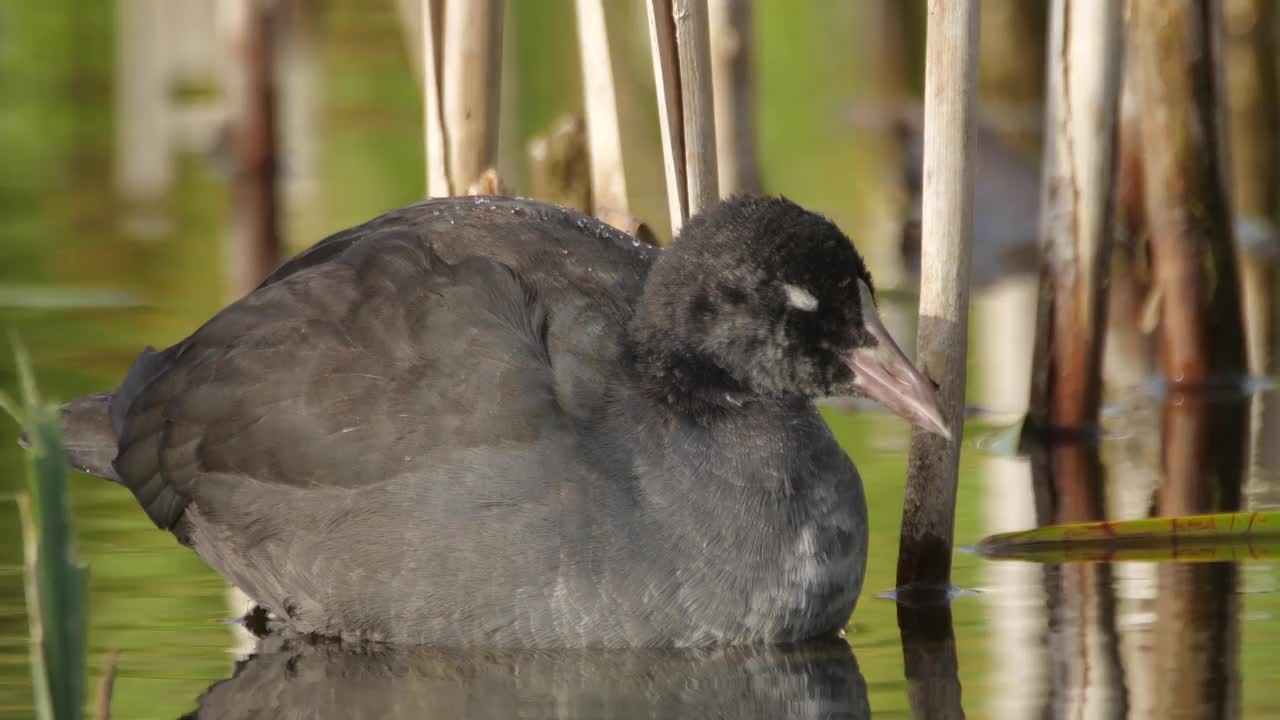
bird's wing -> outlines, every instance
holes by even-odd
[[[225,494],[250,484],[356,490],[429,468],[437,456],[463,448],[535,445],[550,433],[563,440],[566,418],[557,401],[546,342],[547,312],[536,291],[509,267],[488,258],[471,257],[452,264],[443,262],[416,230],[392,227],[366,234],[362,240],[266,285],[225,309],[181,344],[142,356],[112,401],[120,434],[116,470],[157,525],[172,529],[191,500],[205,513],[215,514]],[[224,482],[201,483],[214,475]]]

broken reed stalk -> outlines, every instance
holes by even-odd
[[[102,678],[99,685],[95,706],[94,720],[111,720],[111,706],[114,690],[114,685],[118,670],[119,651],[112,651],[108,656],[104,664]]]
[[[756,142],[755,109],[753,14],[753,0],[709,0],[708,5],[715,119],[716,147],[720,196],[725,197],[740,193],[753,193],[761,190]]]
[[[275,89],[275,49],[273,36],[276,28],[277,4],[271,0],[248,0],[243,6],[234,40],[240,75],[237,119],[234,133],[236,154],[234,193],[234,226],[230,260],[233,290],[237,298],[253,290],[279,264],[281,253],[280,222],[281,208],[278,188],[279,146],[277,128],[277,95]]]
[[[1164,376],[1169,383],[1193,386],[1237,380],[1245,367],[1245,349],[1229,201],[1225,181],[1219,117],[1219,75],[1215,69],[1218,39],[1214,37],[1214,3],[1204,0],[1134,0],[1131,6],[1129,34],[1142,107],[1143,170],[1155,291],[1160,295],[1161,353]]]
[[[1123,4],[1080,0],[1053,0],[1050,11],[1047,132],[1045,139],[1041,208],[1042,255],[1029,422],[1033,429],[1090,434],[1097,423],[1102,393],[1102,357],[1106,330],[1108,277],[1112,248],[1111,200],[1115,174],[1116,133],[1123,49]]]
[[[686,175],[683,118],[679,68],[676,46],[676,38],[671,0],[647,0],[647,13],[656,89],[672,239],[676,236],[689,214]]]
[[[593,189],[591,183],[587,131],[581,116],[565,115],[558,119],[550,129],[532,139],[527,146],[529,166],[529,191],[532,196],[587,213],[591,212]]]
[[[1280,176],[1280,143],[1280,100],[1277,87],[1276,46],[1273,33],[1277,18],[1275,3],[1270,0],[1231,0],[1224,5],[1227,55],[1225,65],[1231,153],[1232,196],[1237,228],[1254,228],[1256,238],[1237,237],[1247,335],[1248,368],[1254,375],[1280,374],[1280,325],[1274,305],[1280,285],[1280,260],[1267,257],[1267,249],[1274,253],[1280,244],[1277,234]]]
[[[444,0],[417,0],[420,4],[418,19],[422,30],[419,56],[424,103],[424,138],[426,189],[427,197],[445,197],[452,194],[449,180],[441,92],[442,66],[441,59]]]
[[[587,133],[584,121],[577,115],[564,115],[550,129],[532,139],[527,146],[529,168],[528,189],[531,196],[591,214],[593,206],[595,217],[643,242],[656,246],[658,243],[650,228],[629,213],[604,206],[593,200]]]
[[[612,214],[630,215],[625,178],[616,89],[612,65],[607,25],[602,0],[576,0],[576,11],[581,63],[590,167],[591,207],[585,210],[604,220]]]
[[[706,0],[674,0],[674,22],[679,68],[687,190],[688,212],[691,216],[717,203],[719,198],[714,96],[712,88],[709,25]]]
[[[504,3],[500,0],[443,0],[446,4],[443,20],[444,38],[441,50],[443,77],[442,111],[447,175],[452,194],[462,194],[474,189],[482,192],[496,185],[495,178],[485,176],[490,171],[496,171],[502,35]]]
[[[944,590],[949,587],[960,442],[963,433],[970,266],[973,230],[975,114],[980,0],[929,0],[926,48],[924,175],[922,219],[923,250],[917,347],[919,369],[939,383],[941,409],[954,437],[948,440],[915,428],[912,432],[897,574],[899,590]]]

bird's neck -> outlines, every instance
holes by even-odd
[[[729,372],[692,348],[665,342],[656,347],[639,342],[634,337],[631,351],[633,371],[643,394],[652,401],[668,408],[674,412],[696,420],[710,420],[725,413],[733,413],[758,400],[758,396]]]
[[[708,420],[726,412],[732,412],[755,398],[747,386],[698,348],[696,340],[682,335],[679,324],[662,311],[672,309],[659,304],[642,302],[638,312],[628,327],[627,351],[633,381],[642,395],[652,402],[677,414],[696,420]]]

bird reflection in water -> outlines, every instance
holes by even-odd
[[[866,685],[850,647],[840,639],[785,646],[758,646],[668,650],[497,650],[353,646],[276,636],[260,639],[256,653],[239,663],[231,677],[214,684],[198,698],[198,707],[186,718],[300,718],[356,720],[367,718],[660,718],[860,719],[870,717]]]

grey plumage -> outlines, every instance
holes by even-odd
[[[780,642],[836,633],[848,621],[862,584],[867,541],[865,501],[857,472],[807,398],[847,379],[848,368],[829,366],[831,334],[853,342],[857,292],[849,280],[865,278],[865,267],[837,229],[788,203],[750,200],[728,206],[738,228],[765,227],[751,218],[777,210],[802,222],[797,247],[818,236],[794,273],[776,256],[769,272],[737,271],[717,289],[753,312],[751,347],[763,357],[786,357],[789,376],[751,356],[725,367],[704,360],[691,335],[662,357],[664,377],[694,372],[710,403],[695,408],[654,396],[654,375],[638,376],[635,337],[663,337],[636,330],[635,310],[660,251],[581,214],[530,201],[493,198],[456,198],[423,202],[334,235],[285,264],[259,287],[171,348],[143,353],[108,403],[70,404],[69,432],[107,444],[92,450],[95,465],[115,442],[114,472],[158,526],[170,530],[230,581],[299,631],[354,639],[449,645],[613,646]],[[838,314],[796,319],[776,281],[803,283]]]

